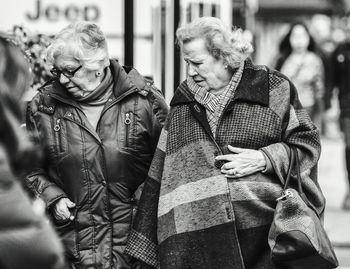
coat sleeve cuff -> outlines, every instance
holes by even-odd
[[[268,146],[264,147],[260,149],[266,155],[264,156],[268,158],[271,165],[273,171],[278,177],[283,184],[284,184],[284,179],[287,173],[289,165],[289,147],[284,143],[275,143],[277,144],[272,144]]]
[[[67,196],[62,190],[55,185],[54,184],[50,184],[44,189],[40,196],[46,203],[47,208],[51,207],[55,202],[62,198],[66,198]]]
[[[270,160],[266,154],[265,155],[264,151],[261,150],[261,152],[262,152],[266,162],[266,166],[264,170],[260,172],[267,174],[272,174],[274,172],[273,167]]]

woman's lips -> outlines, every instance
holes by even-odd
[[[84,93],[82,90],[75,86],[70,86],[72,87],[66,87],[66,90],[72,95],[76,97],[81,97],[85,94]]]

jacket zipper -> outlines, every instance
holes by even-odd
[[[57,141],[58,148],[59,152],[64,152],[63,145],[62,147],[62,142],[61,125],[61,118],[58,118],[56,121],[55,126],[54,124],[54,129],[55,133],[57,133],[56,137]]]
[[[125,142],[127,148],[128,146],[129,133],[130,123],[131,125],[130,113],[128,112],[129,113],[125,113],[125,121],[124,119],[125,127]]]
[[[101,113],[101,117],[99,118],[102,118],[103,114],[110,108],[120,101],[125,97],[132,93],[136,92],[136,90],[135,89],[131,89],[122,94],[112,102],[106,107],[105,108]]]
[[[106,107],[102,112],[100,116],[100,120],[101,119],[103,115],[107,110],[120,101],[125,97],[134,92],[136,92],[137,91],[133,88],[127,91],[122,94]],[[79,107],[76,105],[69,102],[63,98],[59,97],[61,96],[54,95],[50,95],[54,98],[64,103],[72,106],[78,109],[83,112],[80,107]],[[85,126],[76,122],[71,119],[67,117],[64,118],[77,124],[86,130],[90,133],[96,138],[99,143],[101,143],[101,141],[99,137],[98,137],[94,134]]]

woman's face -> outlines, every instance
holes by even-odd
[[[304,26],[300,25],[296,25],[293,29],[290,36],[290,42],[291,46],[294,51],[306,51],[310,41],[310,38]]]
[[[216,90],[220,90],[227,85],[229,81],[227,76],[228,72],[223,60],[214,58],[207,50],[203,39],[198,38],[187,42],[183,44],[183,57],[187,64],[188,68],[188,76],[192,77],[195,83],[209,91],[213,90],[214,95]]]
[[[82,95],[92,91],[100,84],[100,77],[96,77],[96,70],[89,70],[82,66],[80,62],[68,55],[60,55],[55,59],[55,63],[54,67],[61,73],[58,77],[61,84],[66,88],[69,93],[75,97],[82,97]]]

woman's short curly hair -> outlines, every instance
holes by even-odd
[[[69,25],[58,33],[55,37],[52,43],[47,50],[47,59],[49,63],[53,65],[57,57],[61,55],[71,55],[88,69],[92,70],[96,70],[109,65],[109,57],[106,37],[98,26],[94,23],[83,21],[76,22]]]
[[[247,40],[244,37],[241,29],[234,29],[232,30],[223,23],[220,19],[213,17],[201,17],[177,29],[176,34],[178,44],[182,47],[184,43],[188,42],[195,39],[200,38],[205,40],[207,49],[211,55],[218,60],[221,56],[229,67],[235,68],[253,52],[253,45]]]

